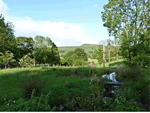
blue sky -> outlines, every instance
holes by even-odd
[[[103,23],[101,17],[101,11],[103,11],[103,6],[109,2],[106,0],[0,0],[0,13],[1,13],[5,16],[6,20],[7,21],[11,21],[15,27],[15,36],[25,36],[29,37],[30,36],[34,38],[37,35],[47,36],[51,38],[58,47],[61,46],[80,46],[80,45],[85,43],[98,44],[100,40],[113,39],[113,37],[109,37],[108,34],[107,28],[103,27]]]

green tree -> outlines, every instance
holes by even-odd
[[[149,18],[150,16],[149,12],[150,8],[149,5],[149,0],[110,0],[109,3],[104,6],[104,10],[102,13],[102,18],[104,22],[104,26],[108,28],[109,34],[110,36],[114,36],[115,38],[119,38],[121,43],[121,49],[123,57],[128,59],[130,65],[133,64],[133,59],[137,59],[137,54],[140,54],[138,50],[137,46],[141,37],[139,34],[143,34],[144,36],[144,40],[147,38],[146,33],[148,33]],[[136,63],[138,63],[137,61]]]
[[[95,49],[96,55],[97,56],[96,59],[97,59],[100,66],[101,66],[101,65],[103,61],[103,52],[100,46],[99,45],[98,49]]]
[[[85,66],[86,65],[86,61],[83,59],[78,59],[77,61],[76,59],[75,66]]]
[[[9,51],[13,53],[15,57],[16,53],[15,55],[16,51],[16,43],[14,33],[13,27],[14,28],[13,24],[10,22],[6,22],[5,24],[5,20],[3,16],[2,15],[1,13],[0,16],[0,52],[5,53],[5,51]]]
[[[32,55],[29,53],[26,55],[21,59],[20,58],[20,62],[19,62],[21,66],[22,66],[25,67],[23,66],[27,67],[31,67],[35,66],[35,59],[32,59],[30,56]]]
[[[34,53],[34,57],[37,63],[41,64],[42,63],[49,63],[51,65],[56,64],[54,65],[59,64],[60,64],[60,58],[58,48],[52,40],[48,37],[44,38],[46,37],[40,36],[36,36],[35,38],[35,42],[34,46],[35,44],[35,49],[33,53]]]
[[[60,64],[60,57],[58,49],[58,48],[52,41],[52,46],[51,49],[53,58],[52,56],[53,65],[54,64],[57,65],[55,64]]]
[[[31,58],[33,58],[33,55],[32,55],[34,48],[34,41],[32,37],[27,38],[29,37],[17,37],[16,40],[17,45],[18,49],[17,48],[18,52],[17,50],[18,56],[18,60],[22,59],[21,58],[29,53],[31,54]]]
[[[84,59],[86,62],[88,60],[87,55],[82,48],[76,48],[74,51],[74,53],[76,53],[79,59]]]
[[[16,60],[12,58],[15,57],[12,55],[14,54],[9,51],[6,51],[5,54],[1,53],[0,54],[0,58],[3,64],[5,64],[5,68],[6,70],[6,66],[10,61],[14,61]]]
[[[76,54],[72,54],[74,55],[71,55],[71,58],[72,60],[74,66],[76,62],[77,59],[78,61],[78,56]]]
[[[74,51],[69,51],[68,53],[63,56],[65,57],[63,57],[68,64],[72,66],[73,64],[73,58],[71,57],[74,53]]]
[[[97,54],[95,53],[94,52],[91,56],[92,59],[97,59]]]

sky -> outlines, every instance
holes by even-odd
[[[46,37],[48,36],[58,47],[63,46],[79,46],[83,44],[99,44],[100,40],[114,39],[113,37],[109,37],[108,32],[106,27],[103,27],[103,24],[101,16],[101,11],[103,11],[103,6],[107,4],[109,0],[0,0],[0,12],[4,17],[6,22],[11,21],[14,26],[15,33],[14,31],[14,33],[16,37],[21,36],[30,37],[34,38],[35,36],[40,35]]]

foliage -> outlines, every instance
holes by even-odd
[[[122,96],[121,97],[118,93],[117,95],[116,100],[113,104],[112,102],[111,108],[113,108],[113,111],[144,111],[146,110],[142,108],[140,103],[136,102],[137,101],[132,101],[128,102],[126,99],[126,97]]]
[[[101,52],[103,52],[101,48],[100,49],[100,45],[99,48],[97,50],[95,49],[98,61],[99,65],[101,66],[103,59],[103,53]]]
[[[5,51],[11,51],[14,55],[16,51],[16,43],[14,33],[13,27],[14,28],[13,24],[10,22],[6,22],[5,24],[5,20],[2,14],[0,14],[0,53],[1,51],[4,55]]]
[[[19,62],[21,66],[26,67],[33,67],[35,63],[35,59],[33,59],[30,57],[28,56],[31,54],[29,54],[25,55],[21,60],[20,58],[20,62]]]
[[[126,0],[118,1],[120,0],[113,0],[115,1],[110,1],[104,6],[104,10],[102,13],[102,18],[104,23],[104,27],[107,27],[109,32],[110,37],[111,36],[113,36],[117,39],[119,39],[119,43],[121,44],[121,52],[123,56],[123,57],[127,59],[129,63],[129,65],[136,65],[140,63],[142,68],[145,57],[142,57],[150,54],[146,51],[149,51],[149,29],[148,27],[150,23],[149,19],[149,0],[143,0],[145,1],[137,0],[136,1]]]
[[[40,81],[42,80],[38,77],[40,76],[34,75],[36,76],[32,76],[32,79],[28,79],[28,80],[27,82],[26,76],[25,74],[25,80],[19,80],[18,82],[18,86],[23,89],[22,93],[24,97],[29,98],[31,97],[31,94],[34,89],[35,89],[35,95],[38,96],[39,96],[39,94],[41,93],[43,86],[44,88],[45,82],[46,81]]]
[[[117,79],[116,77],[117,80],[120,79],[120,81],[123,81],[127,83],[127,86],[131,88],[131,90],[132,88],[135,93],[136,91],[136,95],[134,95],[134,97],[139,99],[142,100],[149,98],[145,96],[148,95],[149,91],[148,93],[149,86],[148,88],[149,84],[150,84],[148,79],[146,79],[148,75],[145,73],[140,69],[135,68],[131,67],[121,67],[116,71],[117,75]],[[131,94],[130,92],[129,95]]]
[[[60,71],[60,68],[54,68],[57,69],[53,72],[51,68],[48,69],[30,68],[28,75],[29,76],[33,74],[35,75],[35,70],[40,71],[42,72],[37,75],[43,74],[42,75],[39,80],[44,79],[46,78],[47,82],[46,87],[41,91],[43,96],[39,97],[40,93],[34,100],[34,96],[30,96],[31,98],[23,101],[19,100],[20,96],[21,90],[17,89],[17,85],[15,80],[16,80],[19,76],[21,80],[24,79],[22,75],[24,72],[25,74],[25,69],[7,70],[8,71],[0,70],[1,84],[3,87],[0,88],[1,92],[0,104],[0,108],[4,111],[51,111],[51,108],[56,107],[55,111],[119,111],[117,110],[135,111],[141,109],[139,104],[137,103],[135,99],[139,98],[138,94],[141,94],[135,88],[139,87],[141,83],[140,83],[133,87],[130,87],[128,90],[128,85],[122,88],[120,92],[116,93],[121,94],[121,98],[118,98],[119,102],[123,103],[121,104],[116,103],[114,99],[107,99],[103,98],[103,93],[102,80],[106,81],[106,79],[102,79],[101,77],[105,72],[109,73],[114,71],[115,70],[104,68],[97,68],[97,72],[96,77],[94,73],[90,76],[89,75],[89,67],[79,67],[73,72],[79,74],[81,71],[85,76],[83,77],[73,76],[72,77],[70,72],[72,68],[62,68],[62,66]],[[45,95],[49,92],[49,97],[45,98],[46,97]],[[55,75],[53,74],[58,75],[60,76],[52,76],[50,75]],[[127,105],[130,104],[127,102],[131,102],[131,106]],[[145,93],[145,97],[149,95],[144,92]],[[19,81],[23,84],[26,82]],[[16,103],[12,103],[15,99]],[[135,98],[130,98],[130,96],[133,97],[137,97]],[[122,97],[122,99],[126,98],[126,100],[121,100]],[[2,89],[9,89],[6,91]],[[146,81],[142,79],[143,83],[144,82]],[[8,98],[4,100],[4,96],[5,98],[7,97]],[[132,101],[134,100],[133,104],[132,105]],[[9,80],[13,81],[15,82],[9,82],[11,81]],[[90,79],[92,79],[93,78],[92,82]],[[148,77],[145,79],[149,79]],[[36,82],[37,84],[40,82]],[[50,89],[51,91],[50,93],[49,91]],[[47,104],[45,104],[46,102],[47,100]],[[9,102],[9,106],[7,105]],[[12,93],[14,94],[9,94]],[[31,100],[33,101],[28,101]],[[15,105],[14,107],[13,104]],[[49,108],[44,108],[47,107]]]
[[[36,90],[33,90],[31,98],[32,99],[26,100],[22,98],[18,99],[20,100],[15,101],[11,100],[5,101],[5,103],[1,106],[0,107],[1,111],[56,111],[56,107],[51,108],[48,103],[47,98],[49,95],[47,94],[46,96],[45,94],[45,98],[43,98],[44,96],[44,95],[42,95],[39,97],[34,96],[34,91]],[[40,101],[43,99],[44,101],[45,102]]]
[[[61,61],[65,62],[71,66],[75,65],[76,66],[82,66],[86,65],[86,63],[84,59],[80,58],[79,57],[74,51],[72,51],[68,52],[67,54],[65,54],[63,58],[65,58]]]
[[[6,51],[5,54],[1,53],[0,54],[1,55],[0,58],[3,64],[5,64],[5,70],[6,68],[6,63],[7,65],[10,61],[14,61],[16,60],[12,58],[15,57],[12,55],[14,54],[9,51]]]
[[[89,60],[87,58],[87,54],[85,53],[83,49],[79,48],[76,48],[74,51],[74,53],[76,53],[79,59],[84,59],[85,61]]]
[[[49,63],[51,65],[55,64],[55,65],[60,63],[60,58],[57,46],[52,41],[49,37],[46,37],[46,38],[42,36],[36,36],[35,38],[35,42],[34,47],[35,45],[35,51],[33,52],[34,56],[35,59],[37,63],[41,64],[42,63]]]
[[[72,75],[76,75],[77,73],[77,68],[73,68],[70,70]]]
[[[75,61],[75,66],[85,66],[86,64],[86,63],[83,59],[79,59]]]

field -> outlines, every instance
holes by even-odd
[[[114,104],[113,105],[114,101],[113,99],[107,99],[105,100],[102,95],[103,92],[102,81],[110,81],[106,79],[100,79],[101,76],[106,73],[110,73],[116,71],[116,69],[89,67],[56,67],[52,68],[44,67],[40,67],[34,68],[36,67],[33,68],[24,68],[4,69],[0,70],[0,87],[1,85],[0,90],[1,91],[0,96],[0,110],[3,111],[115,111],[122,111],[121,106],[121,105],[116,103]],[[142,110],[146,110],[137,106],[141,106],[137,103],[133,102],[131,107],[129,107],[130,105],[122,100],[122,107],[123,106],[124,106],[126,110],[137,111]],[[34,89],[32,88],[39,89],[40,91],[35,99],[34,99],[30,97],[33,97],[26,94],[31,94],[33,92],[29,89]],[[119,61],[115,61],[111,62],[111,65],[115,67],[123,63],[122,59],[117,60]],[[93,84],[95,87],[89,84],[91,82],[91,78],[95,79],[96,80]],[[40,84],[41,82],[39,81],[45,81],[45,86],[42,88]],[[27,88],[23,87],[29,92],[23,92],[24,90],[18,85],[25,86]],[[100,81],[97,85],[97,80],[99,77]],[[43,98],[42,99],[38,98],[43,94]],[[50,92],[49,97],[45,96]],[[148,73],[147,69],[143,70]],[[113,106],[117,106],[116,105],[121,107],[119,108]],[[35,106],[31,107],[33,104],[34,102]],[[93,76],[96,74],[97,78]],[[25,83],[25,76],[27,80]],[[106,64],[106,67],[108,67],[108,64]],[[33,75],[36,78],[32,78]],[[30,78],[30,82],[28,81]],[[15,104],[13,103],[15,100]],[[98,85],[98,87],[95,86]],[[130,93],[134,91],[129,92]],[[128,78],[131,79],[133,78]],[[123,96],[122,99],[124,98]],[[44,103],[47,102],[46,104]]]
[[[66,68],[64,67],[62,71],[59,71],[59,69],[54,70],[51,68],[22,68],[14,69],[0,70],[0,85],[4,87],[0,87],[1,94],[0,92],[1,102],[2,105],[4,103],[1,101],[7,100],[17,101],[20,98],[18,97],[22,97],[22,89],[18,87],[18,83],[22,82],[22,80],[25,80],[25,74],[27,78],[27,79],[31,79],[32,74],[33,75],[36,76],[38,75],[39,76],[41,81],[44,80],[45,80],[46,83],[44,88],[42,89],[42,93],[45,94],[49,94],[47,93],[51,92],[52,99],[49,99],[49,102],[53,103],[53,105],[60,105],[60,103],[65,103],[66,99],[72,99],[73,95],[75,96],[73,97],[78,97],[83,98],[88,96],[91,92],[92,91],[90,86],[89,83],[92,75],[89,75],[89,69],[85,68],[79,68],[77,69],[77,73],[76,75],[74,71],[71,72],[71,68]],[[100,74],[96,75],[100,77],[102,75],[103,71],[103,70],[107,70],[108,71],[109,69],[100,69],[99,72]],[[69,86],[65,85],[68,81]]]

